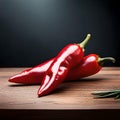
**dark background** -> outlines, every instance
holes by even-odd
[[[56,56],[59,51],[66,45],[70,43],[78,43],[82,41],[86,36],[89,32],[92,35],[91,40],[86,47],[85,54],[94,53],[98,54],[102,57],[111,56],[117,60],[115,64],[107,62],[104,66],[120,66],[120,52],[119,48],[120,44],[119,40],[120,28],[120,5],[117,1],[119,0],[0,0],[0,67],[15,67],[34,66],[52,57]]]

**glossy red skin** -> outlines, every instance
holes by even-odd
[[[68,74],[66,80],[76,80],[81,78],[90,76],[95,74],[101,70],[102,66],[99,65],[98,60],[99,56],[95,54],[90,54],[86,56],[85,56],[80,63],[80,64],[70,71],[71,74]]]
[[[68,77],[64,80],[67,81],[72,80],[76,80],[81,78],[90,76],[95,74],[100,71],[102,67],[99,65],[98,60],[98,55],[94,54],[90,54],[86,56],[85,56],[78,66],[74,67],[76,68],[71,69],[67,76]],[[32,68],[28,69],[25,70],[20,73],[9,78],[9,82],[12,82],[26,84],[41,84],[41,82],[43,79],[45,75],[45,73],[50,66],[54,59],[55,58],[53,58],[49,60]]]
[[[58,87],[59,84],[64,81],[67,75],[71,68],[72,68],[78,65],[82,59],[84,55],[83,49],[79,46],[81,45],[75,44],[70,44],[66,46],[58,53],[58,54],[54,59],[54,60],[46,72],[44,79],[42,81],[40,88],[38,89],[38,93],[37,93],[39,97],[42,96],[49,94],[51,92]]]
[[[12,76],[13,77],[10,77],[8,81],[11,82],[25,84],[40,84],[43,79],[45,75],[45,73],[53,61],[54,59],[55,58],[51,59],[36,66],[28,69],[26,69],[23,71],[17,74]]]

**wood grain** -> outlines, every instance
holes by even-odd
[[[0,68],[0,109],[31,109],[48,110],[67,109],[72,110],[76,109],[81,110],[86,110],[91,109],[89,110],[100,109],[120,109],[120,100],[114,100],[113,98],[101,99],[94,99],[91,93],[95,91],[101,91],[115,89],[120,89],[120,67],[104,67],[100,72],[92,76],[79,80],[71,81],[62,83],[54,92],[46,96],[38,98],[37,95],[37,91],[39,87],[39,85],[22,85],[8,82],[8,78],[17,73],[27,68]]]

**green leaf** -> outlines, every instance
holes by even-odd
[[[110,90],[110,91],[96,92],[92,93],[92,95],[96,96],[93,98],[112,98],[119,99],[120,97],[120,90]]]

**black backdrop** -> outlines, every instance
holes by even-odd
[[[90,41],[86,48],[85,54],[94,53],[98,54],[102,57],[111,56],[117,60],[115,64],[110,63],[106,63],[105,66],[120,66],[120,53],[119,49],[120,19],[120,4],[115,0],[0,0],[0,67],[17,67],[30,66],[34,66],[48,59],[55,56],[63,47],[69,43],[77,43],[82,41],[89,32],[92,36]]]

